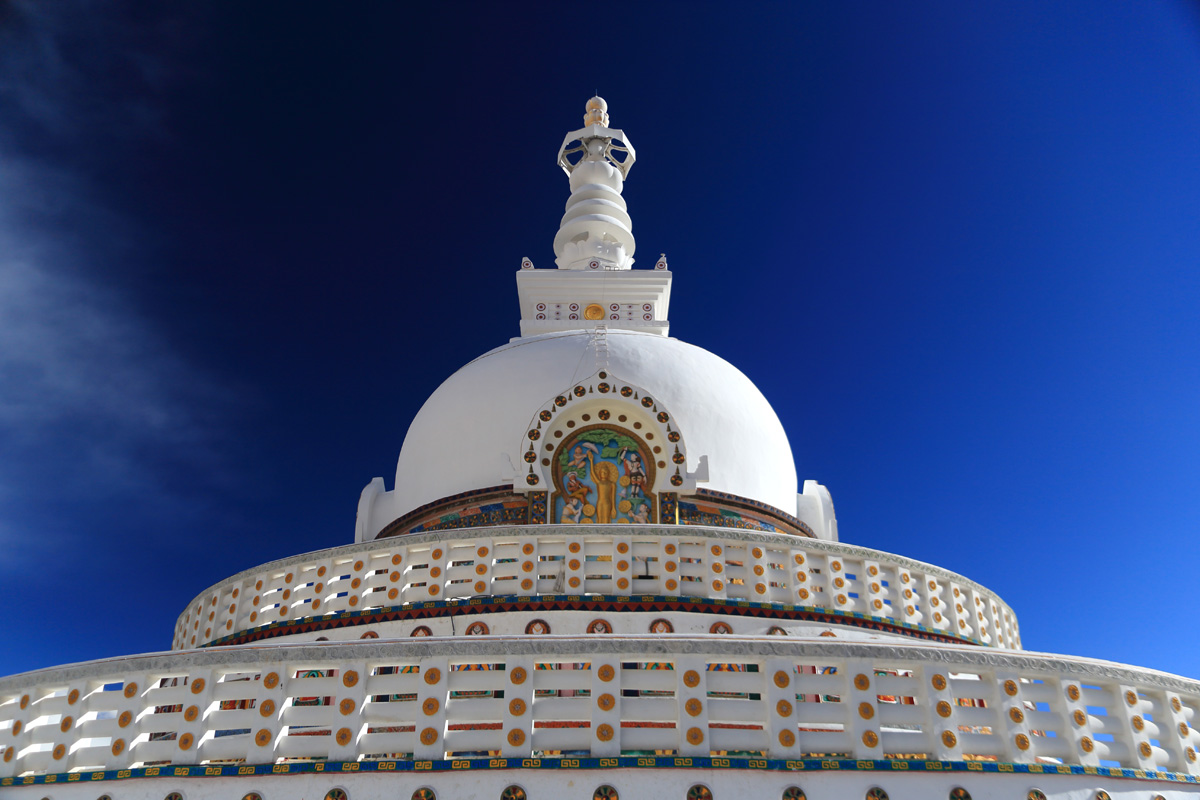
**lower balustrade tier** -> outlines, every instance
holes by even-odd
[[[200,593],[177,620],[172,649],[252,641],[294,631],[297,625],[347,620],[356,625],[364,614],[397,613],[445,615],[440,609],[531,602],[553,596],[568,602],[644,598],[774,609],[790,619],[812,619],[813,613],[861,627],[864,620],[895,632],[980,644],[1001,649],[1021,649],[1016,615],[994,592],[955,573],[931,565],[868,548],[785,535],[693,526],[515,526],[468,529],[396,537],[308,553],[246,570]]]
[[[189,765],[556,757],[611,758],[650,754],[692,757],[730,756],[775,759],[933,760],[1128,768],[1196,776],[1200,734],[1191,725],[1200,709],[1200,682],[1108,662],[962,646],[881,644],[777,637],[659,635],[589,637],[541,636],[433,638],[401,641],[226,647],[98,661],[0,678],[0,777]]]

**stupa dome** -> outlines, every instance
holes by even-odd
[[[521,457],[526,431],[540,408],[601,368],[595,340],[588,330],[575,330],[524,337],[485,353],[456,372],[433,393],[411,424],[398,460],[393,514],[398,517],[422,505],[445,497],[507,482],[501,473],[509,463],[524,467]],[[745,375],[723,359],[699,347],[657,334],[618,329],[606,333],[606,371],[616,380],[651,392],[657,407],[667,409],[687,442],[688,469],[696,470],[699,457],[707,456],[709,475],[702,487],[756,501],[790,514],[796,512],[797,476],[785,430],[767,400]]]

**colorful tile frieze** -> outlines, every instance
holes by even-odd
[[[941,642],[983,645],[983,641],[963,636],[955,636],[915,624],[898,622],[857,612],[837,611],[815,607],[707,597],[696,598],[656,595],[510,595],[427,601],[375,609],[345,611],[297,620],[282,620],[217,639],[202,646],[209,647],[242,644],[288,635],[323,631],[360,625],[458,615],[498,613],[521,611],[581,610],[594,612],[635,611],[718,613],[777,620],[839,624]]]
[[[529,501],[528,524],[545,524],[547,521],[547,492],[543,491],[529,493]]]
[[[149,778],[237,777],[300,774],[339,774],[385,772],[440,772],[465,770],[522,769],[610,769],[614,768],[763,770],[789,772],[850,771],[889,772],[1053,774],[1101,776],[1120,779],[1151,780],[1190,784],[1200,784],[1200,778],[1194,775],[1161,771],[1120,768],[997,762],[883,759],[854,760],[829,758],[783,759],[744,757],[686,757],[655,755],[624,755],[606,758],[583,756],[578,757],[480,758],[409,760],[327,761],[269,764],[183,765],[7,777],[0,779],[0,787],[77,782],[89,782]]]
[[[740,518],[754,520],[769,527],[757,529],[778,532],[790,532],[778,527],[775,523],[780,522],[806,536],[816,538],[815,534],[807,524],[797,518],[778,509],[761,502],[736,495],[701,488],[696,491],[696,498],[708,501],[709,506],[719,503],[718,507],[723,514],[735,511]],[[726,525],[723,527],[741,527],[737,525]],[[709,523],[686,523],[690,524],[711,524]],[[756,512],[746,515],[745,511]]]
[[[778,528],[765,520],[730,509],[685,501],[679,501],[678,517],[680,524],[740,529],[776,533],[780,532]]]
[[[420,530],[441,530],[450,528],[422,527],[428,523],[435,523],[462,513],[455,507],[462,505],[467,501],[475,500],[472,505],[476,506],[517,501],[525,509],[525,501],[512,494],[512,485],[500,485],[461,493],[437,500],[414,509],[388,525],[376,538],[384,538],[418,532],[413,526],[422,526]],[[453,527],[468,527],[465,525],[458,525]],[[503,523],[485,523],[483,524],[503,524]],[[492,503],[483,503],[490,499]]]
[[[660,498],[660,520],[661,524],[675,525],[679,524],[678,501],[678,497],[676,493],[672,492],[663,492]]]
[[[622,428],[582,429],[555,454],[556,482],[560,487],[552,499],[547,492],[532,492],[527,498],[512,493],[511,484],[464,492],[423,505],[386,526],[377,538],[466,528],[558,522],[570,524],[653,523],[657,503],[659,523],[731,528],[774,533],[796,533],[815,538],[815,534],[804,522],[771,506],[740,496],[700,488],[690,501],[680,501],[676,493],[663,493],[659,498],[645,489],[653,484],[654,465],[639,454],[646,445]],[[583,441],[585,432],[593,438],[609,436],[606,442]]]

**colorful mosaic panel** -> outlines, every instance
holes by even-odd
[[[526,498],[514,498],[468,506],[425,520],[411,528],[406,532],[414,533],[500,525],[524,524],[528,521],[529,511],[529,504]]]
[[[331,761],[318,760],[310,762],[216,765],[174,765],[0,778],[0,787],[82,782],[114,781],[149,778],[277,776],[291,774],[383,773],[388,774],[471,770],[556,769],[704,769],[763,770],[787,772],[870,772],[910,774],[924,772],[939,774],[954,773],[976,773],[1042,775],[1084,775],[1142,781],[1153,780],[1192,785],[1200,784],[1200,776],[1162,771],[1126,768],[1052,764],[904,759],[861,760],[820,758],[790,759],[732,757],[688,757],[655,755],[643,756],[550,758],[546,757],[500,757],[463,759]]]
[[[684,500],[679,502],[678,520],[680,524],[730,528],[777,533],[786,533],[764,518],[750,513],[698,502]]]
[[[655,518],[655,499],[651,489],[654,483],[654,465],[644,457],[649,451],[644,442],[629,431],[615,426],[597,425],[582,428],[564,441],[554,455],[554,476],[556,489],[553,501],[553,521],[565,524],[651,524]]]
[[[679,524],[678,507],[678,498],[676,493],[672,492],[665,492],[661,495],[660,508],[660,523],[674,525]]]

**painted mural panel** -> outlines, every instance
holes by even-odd
[[[565,524],[644,524],[656,521],[655,499],[651,489],[654,485],[653,464],[646,459],[649,450],[641,440],[631,432],[617,426],[597,425],[581,429],[566,439],[555,453],[554,473],[556,489],[553,504],[553,521]]]

